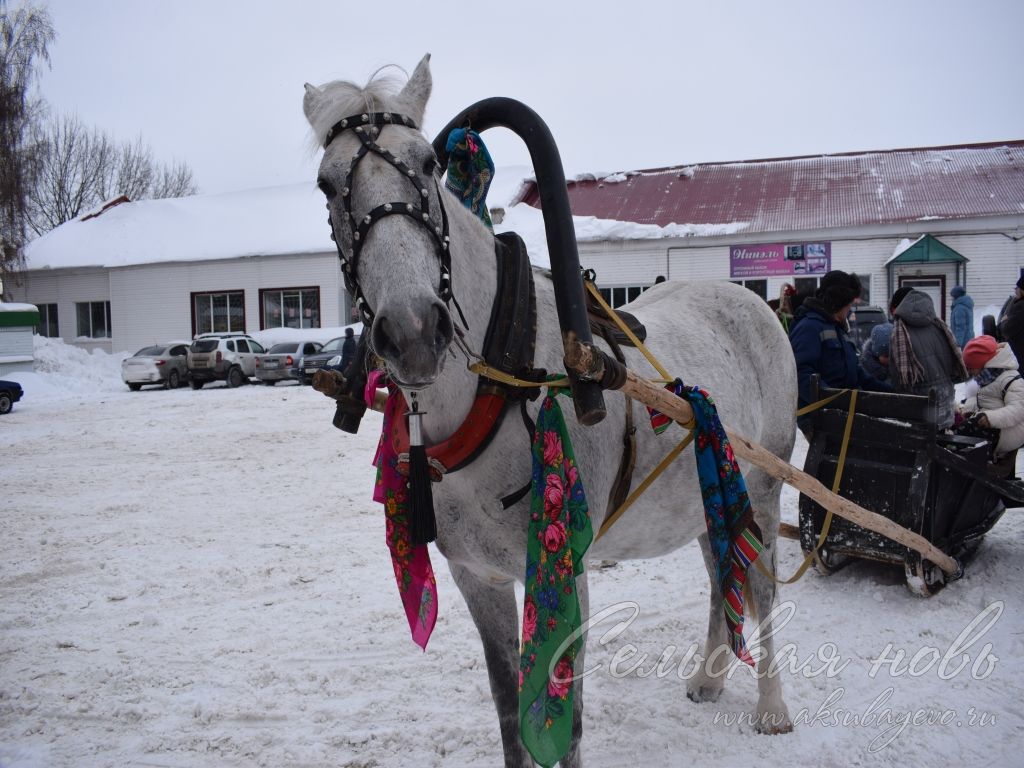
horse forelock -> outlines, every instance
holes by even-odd
[[[348,81],[333,81],[320,86],[320,95],[309,119],[317,148],[322,147],[328,132],[335,123],[352,114],[385,110],[394,108],[395,99],[401,90],[402,83],[395,76],[383,75],[378,69],[364,87]]]

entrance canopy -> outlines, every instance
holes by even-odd
[[[886,263],[887,268],[898,264],[917,263],[929,263],[944,262],[967,263],[968,259],[961,254],[930,235],[923,235],[903,250],[893,255]]]

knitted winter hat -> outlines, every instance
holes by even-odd
[[[906,296],[908,294],[914,289],[908,286],[905,286],[898,289],[893,295],[890,305],[890,310],[895,312],[895,310]]]
[[[955,299],[965,295],[966,291],[964,287],[959,285],[957,285],[952,288],[951,292],[951,296]]]
[[[975,338],[968,342],[963,351],[963,360],[966,367],[972,370],[983,369],[997,352],[997,341],[991,336],[984,335]]]
[[[870,342],[871,348],[876,357],[887,356],[890,354],[890,343],[893,325],[887,322],[875,326],[872,330],[870,338]]]
[[[833,270],[824,275],[816,292],[816,296],[829,311],[834,313],[852,303],[861,293],[861,284],[859,279],[855,274],[851,274],[838,270]]]

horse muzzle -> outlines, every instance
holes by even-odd
[[[454,337],[454,326],[448,309],[438,297],[420,301],[405,302],[378,309],[370,333],[370,343],[374,353],[383,360],[396,383],[407,389],[421,389],[433,384],[443,369],[446,352]]]

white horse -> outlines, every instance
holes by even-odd
[[[401,90],[374,78],[364,87],[343,81],[305,89],[304,110],[320,146],[327,144],[317,180],[327,197],[335,239],[347,254],[354,246],[346,205],[357,220],[382,204],[403,200],[436,212],[443,194],[450,227],[450,266],[454,295],[467,321],[464,340],[471,349],[480,351],[497,288],[493,233],[434,180],[441,179],[431,144],[417,129],[395,124],[382,127],[374,139],[426,182],[418,191],[388,159],[370,151],[347,179],[352,159],[364,147],[350,129],[327,137],[341,118],[360,113],[399,113],[420,124],[432,88],[427,55]],[[795,440],[796,372],[787,338],[767,304],[747,289],[729,283],[669,281],[651,288],[627,308],[647,325],[649,344],[670,372],[711,392],[724,422],[788,461]],[[492,442],[474,462],[434,485],[438,548],[445,557],[480,633],[499,721],[506,767],[534,765],[521,741],[517,700],[519,628],[514,582],[523,580],[530,497],[505,510],[499,500],[523,485],[531,476],[530,439],[519,417],[505,418]],[[404,214],[381,218],[364,235],[354,277],[372,314],[371,345],[408,398],[414,391],[422,411],[426,445],[448,438],[464,420],[477,392],[477,376],[467,370],[453,345],[454,320],[445,301],[435,234]],[[711,576],[710,618],[704,658],[728,641],[720,593],[711,563],[700,490],[693,460],[684,454],[589,551],[588,558],[628,559],[661,556],[698,538]],[[607,501],[620,459],[626,402],[617,392],[607,392],[607,417],[595,426],[578,425],[570,407],[564,409],[596,531],[608,513]],[[753,466],[742,467],[765,546],[760,561],[774,573],[781,483]],[[538,320],[536,365],[552,372],[565,370],[551,279],[535,271]],[[778,675],[760,674],[757,713],[771,733],[791,728]],[[635,404],[639,428],[634,488],[677,441],[656,436],[641,422],[647,415]],[[775,583],[752,566],[748,573],[748,603],[757,617],[768,617],[776,597]],[[695,701],[716,701],[724,684],[722,675],[704,667],[688,684],[688,696]],[[575,680],[572,746],[560,765],[581,767],[582,680]],[[576,579],[583,618],[589,615],[585,573]],[[764,673],[773,653],[772,639],[763,640],[758,672]],[[626,349],[627,362],[634,370],[648,370],[636,350]],[[581,650],[575,668],[584,668]]]

